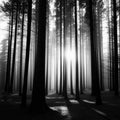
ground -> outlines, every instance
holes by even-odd
[[[5,97],[1,96],[0,99],[0,120],[41,120],[120,120],[120,112],[119,114],[120,108],[120,97],[115,97],[113,93],[114,92],[103,92],[102,95],[103,104],[98,106],[95,104],[95,100],[93,98],[90,94],[84,94],[80,96],[80,100],[79,101],[75,100],[73,96],[69,96],[69,99],[65,100],[62,96],[59,96],[55,94],[50,95],[46,97],[47,103],[51,110],[43,114],[32,114],[29,112],[29,108],[30,107],[25,108],[21,108],[20,103],[20,98],[17,94],[11,95],[13,96]],[[30,98],[32,97],[28,96],[28,106],[29,106],[30,100]]]

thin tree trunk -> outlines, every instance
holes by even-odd
[[[9,92],[8,91],[10,84],[10,73],[11,69],[10,71],[11,65],[11,53],[12,45],[13,31],[13,18],[14,14],[13,7],[13,3],[11,3],[12,5],[11,18],[11,29],[10,38],[8,40],[8,49],[7,60],[7,64],[6,77],[5,90],[5,92]]]
[[[13,55],[12,67],[11,78],[10,89],[10,93],[13,93],[13,89],[14,75],[15,67],[16,53],[16,48],[17,40],[17,36],[18,22],[18,3],[17,1],[16,12],[15,25],[15,33],[14,42]]]
[[[82,21],[81,10],[79,14],[80,16],[80,93],[83,94],[83,88],[82,75]],[[79,5],[80,7],[80,2]],[[80,9],[79,8],[79,10],[80,10]]]
[[[73,7],[72,9],[72,2],[70,5],[70,50],[72,50],[72,17],[73,9],[72,11]],[[70,62],[70,86],[71,94],[73,95],[74,94],[73,91],[73,86],[72,73],[72,59]]]
[[[58,6],[56,6],[56,37],[55,46],[56,44],[55,48],[56,46],[55,51],[55,57],[56,63],[55,67],[56,73],[55,78],[56,82],[55,86],[56,90],[56,94],[58,94],[58,47],[59,35],[58,36],[59,32],[59,23],[58,16],[59,18],[58,14],[59,14],[58,8],[59,10]],[[58,5],[58,3],[56,0],[56,4]]]
[[[110,3],[108,1],[108,29],[109,33],[108,31],[109,39],[109,66],[110,64],[109,73],[109,84],[108,82],[109,86],[109,89],[112,90],[112,84],[111,86],[112,78],[111,73],[112,69],[112,65],[111,54],[111,27],[110,14],[110,10],[109,5]]]
[[[62,40],[63,42],[62,35],[62,30],[63,32],[62,25],[62,6],[63,0],[60,0],[60,94],[62,94],[63,89],[62,91],[63,78],[62,80],[63,76],[63,67],[62,62],[63,56],[62,51],[63,53],[62,48]]]
[[[27,42],[26,46],[27,44],[26,48],[26,52],[25,65],[24,81],[23,86],[22,99],[22,103],[21,104],[24,108],[26,106],[27,100],[27,84],[28,80],[27,82],[28,78],[28,73],[29,59],[30,45],[30,41],[31,37],[30,39],[31,35],[31,21],[32,17],[31,19],[32,15],[32,0],[29,0],[28,3],[28,16],[27,31]]]
[[[49,65],[48,66],[49,62],[49,3],[46,5],[48,6],[47,9],[47,27],[46,25],[47,29],[47,34],[46,38],[47,36],[46,41],[47,39],[46,43],[47,49],[46,55],[47,53],[46,57],[47,55],[46,60],[47,58],[46,62],[47,60],[46,67],[46,77],[45,90],[45,94],[48,95],[48,84],[49,76],[48,78],[49,69],[48,71]]]
[[[116,0],[113,0],[113,7],[114,21],[114,42],[115,56],[115,95],[118,96],[119,95],[118,88],[118,48],[117,35],[117,21],[116,8]]]
[[[64,2],[63,7],[64,5],[63,14],[64,28],[64,37],[63,35],[64,39],[64,52],[63,65],[63,94],[66,100],[67,98],[67,68],[65,56],[66,44],[66,6],[67,0],[64,0]]]
[[[85,52],[84,47],[85,46],[84,42],[85,44],[84,39],[84,35],[82,34],[84,34],[82,30],[81,35],[81,46],[82,44],[81,49],[81,61],[82,59],[81,66],[81,79],[82,77],[81,82],[82,82],[81,86],[82,84],[81,89],[82,89],[81,93],[83,94],[83,90],[85,87],[85,77],[84,72],[85,74],[84,67],[85,65],[84,64],[85,60],[84,62],[84,56]],[[83,30],[84,25],[83,27],[84,20],[83,22],[83,8],[81,12],[82,12],[81,20],[82,19],[81,23],[82,23],[81,27]]]
[[[79,85],[78,72],[78,34],[77,30],[78,32],[77,27],[77,0],[75,0],[75,42],[76,56],[76,95],[75,95],[77,100],[78,98],[79,100],[80,95],[79,97]]]
[[[102,45],[102,41],[101,28],[102,24],[101,25],[102,20],[101,19],[102,15],[101,17],[102,12],[101,14],[101,10],[100,1],[97,6],[98,10],[97,8],[98,13],[97,11],[98,14],[97,19],[98,17],[98,22],[97,26],[98,30],[98,51],[99,55],[98,53],[99,65],[99,72],[100,86],[101,90],[104,90],[104,85],[103,80],[102,77],[103,79],[102,74],[102,55],[101,57],[102,53],[102,47],[103,49]]]
[[[19,94],[21,97],[22,89],[22,67],[23,59],[22,61],[23,57],[23,44],[24,30],[24,20],[25,12],[24,8],[25,10],[24,5],[24,1],[22,4],[23,8],[22,6],[22,21],[21,34],[21,41],[20,54],[20,75],[19,88]]]
[[[114,64],[114,41],[113,28],[113,24],[112,26],[113,22],[113,4],[112,0],[111,1],[111,37],[110,35],[111,39],[111,65],[112,69],[111,70],[111,76],[112,78],[111,83],[111,87],[113,91],[114,89],[114,83],[115,79],[114,74],[115,72],[114,67],[115,69]]]

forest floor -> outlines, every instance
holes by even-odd
[[[0,120],[120,120],[120,97],[115,97],[113,93],[114,92],[103,92],[102,95],[103,104],[98,106],[95,104],[95,100],[91,96],[90,94],[84,94],[80,96],[80,100],[79,101],[75,100],[73,96],[69,96],[69,99],[65,100],[62,96],[60,96],[53,94],[46,97],[47,103],[51,109],[50,111],[43,114],[38,114],[34,115],[30,113],[28,109],[29,107],[25,109],[20,107],[20,98],[18,95],[14,95],[7,97],[9,98],[2,98],[4,97],[0,96]],[[28,98],[28,106],[30,103],[31,98],[29,95]]]

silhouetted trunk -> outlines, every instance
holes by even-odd
[[[25,107],[27,102],[27,87],[28,73],[29,59],[30,46],[31,32],[31,24],[32,10],[32,0],[29,0],[28,3],[28,15],[27,30],[27,37],[26,52],[25,65],[25,69],[24,78],[23,85],[22,100],[22,106]]]
[[[63,4],[64,2],[63,6],[64,6],[63,10],[63,14],[64,28],[64,37],[63,35],[64,41],[64,52],[63,65],[63,94],[66,99],[67,97],[67,69],[65,56],[66,44],[66,5],[67,1],[65,0],[64,0]]]
[[[79,9],[80,23],[80,76],[79,74],[80,78],[80,93],[83,94],[83,87],[82,83],[83,85],[82,78],[82,17],[80,9]],[[80,2],[79,5],[80,7]]]
[[[108,83],[109,81],[108,85],[110,90],[112,90],[112,84],[111,86],[112,80],[112,73],[111,75],[112,71],[112,65],[111,52],[111,27],[110,14],[110,10],[109,6],[110,2],[108,2],[108,12],[107,10],[108,16],[108,28],[109,42],[109,79]]]
[[[111,9],[110,13],[111,11],[111,17],[110,15],[111,19],[111,37],[110,35],[111,39],[111,64],[112,68],[111,73],[112,77],[111,86],[113,91],[115,88],[115,61],[114,57],[115,59],[114,54],[115,53],[114,50],[115,50],[114,47],[114,32],[113,19],[113,0],[111,0],[111,7],[110,5]]]
[[[7,93],[10,86],[10,73],[11,69],[10,71],[11,65],[11,51],[12,45],[13,31],[13,18],[14,14],[13,7],[13,3],[10,4],[12,4],[11,17],[11,29],[10,27],[11,31],[10,29],[11,34],[10,32],[10,38],[8,40],[8,49],[7,60],[7,64],[6,77],[5,89],[5,93],[6,91]]]
[[[63,76],[63,68],[62,61],[63,57],[61,56],[63,56],[62,51],[62,40],[63,42],[62,35],[62,30],[63,32],[62,27],[62,6],[63,0],[60,0],[60,92],[59,92],[61,95],[63,90],[62,89],[63,80],[62,82],[63,78],[62,80]]]
[[[16,49],[17,37],[18,23],[18,2],[15,4],[17,4],[16,7],[16,12],[15,25],[15,32],[14,36],[15,34],[14,38],[14,42],[13,55],[12,67],[11,78],[10,89],[10,93],[13,93],[13,89],[14,75],[15,67],[16,53]]]
[[[55,60],[55,64],[54,68],[55,72],[54,76],[55,82],[55,91],[57,95],[58,93],[58,39],[59,41],[58,36],[58,30],[57,28],[56,35],[56,40],[54,41],[55,45],[55,54],[54,58]]]
[[[84,61],[85,63],[84,58],[85,51],[84,48],[85,44],[83,43],[85,43],[84,38],[84,31],[83,30],[84,26],[83,25],[84,23],[83,16],[84,18],[83,13],[83,7],[81,13],[82,14],[81,17],[81,29],[82,27],[81,31],[82,29],[81,34],[81,87],[82,91],[81,89],[81,94],[83,94],[83,90],[85,87],[85,76],[84,65],[85,67]]]
[[[91,49],[91,64],[92,78],[92,93],[93,91],[96,98],[96,103],[97,105],[102,104],[100,92],[99,79],[98,68],[97,53],[96,55],[97,50],[96,52],[95,41],[94,35],[95,33],[95,25],[93,28],[93,24],[94,25],[97,23],[93,23],[93,15],[95,14],[93,10],[94,10],[93,7],[93,3],[92,5],[93,1],[91,0],[89,0],[89,6],[90,20],[90,35]],[[95,20],[94,22],[96,22]]]
[[[36,0],[36,2],[35,6],[36,4],[35,9],[35,15],[36,13],[35,18],[35,55],[36,57],[37,45],[38,33],[38,1],[40,0]]]
[[[72,50],[72,14],[73,12],[72,3],[70,3],[70,50]],[[74,94],[73,91],[73,85],[72,72],[72,59],[70,62],[70,86],[71,94],[73,95]]]
[[[119,90],[118,85],[118,48],[117,35],[117,21],[116,8],[116,0],[113,0],[113,8],[114,22],[114,44],[115,54],[114,58],[115,56],[114,60],[115,58],[115,95],[118,96],[119,95],[118,88]]]
[[[95,96],[96,94],[96,90],[95,85],[96,77],[95,79],[96,76],[95,71],[97,72],[99,72],[95,70],[95,66],[96,68],[95,64],[96,60],[95,49],[95,42],[97,41],[94,41],[94,37],[96,37],[96,33],[95,35],[96,31],[95,32],[96,25],[96,21],[95,20],[96,18],[95,13],[93,7],[93,0],[89,0],[89,5],[90,19],[90,38],[91,42],[90,40],[91,44],[90,42],[91,46],[91,75],[92,73],[91,77],[92,89],[92,96]]]
[[[59,16],[59,11],[58,2],[60,1],[56,1],[57,6],[56,7],[56,35],[55,48],[55,59],[56,63],[55,67],[56,73],[55,77],[56,83],[55,82],[56,91],[55,89],[57,95],[58,93],[58,49],[59,35],[59,18],[58,20]]]
[[[38,35],[37,50],[35,66],[35,71],[33,85],[32,99],[31,106],[31,111],[34,112],[44,112],[48,109],[45,98],[45,44],[46,36],[45,38],[46,34],[45,36],[46,28],[46,0],[42,1],[44,0],[39,0],[38,3],[39,7],[38,8]]]
[[[112,24],[111,30],[112,28],[111,32],[112,32],[111,38],[112,46],[111,45],[112,49],[112,80],[111,84],[112,86],[112,90],[115,90],[115,50],[114,45],[115,47],[114,43],[115,45],[114,38],[114,29],[113,31],[114,27]],[[113,21],[112,22],[113,24]]]
[[[77,0],[73,1],[75,2],[75,43],[76,57],[76,89],[75,87],[76,91],[76,95],[75,93],[76,99],[79,99],[80,95],[79,97],[79,85],[78,72],[78,34],[77,30],[78,32],[77,27]]]
[[[102,73],[102,56],[103,58],[102,53],[102,48],[103,50],[102,41],[102,31],[101,33],[102,29],[102,22],[101,17],[102,19],[101,6],[102,8],[100,1],[97,6],[97,14],[98,12],[97,21],[98,21],[97,26],[97,30],[98,34],[97,35],[98,41],[97,45],[98,43],[98,56],[99,68],[99,72],[100,86],[101,90],[104,90],[104,85]]]
[[[46,63],[47,61],[46,66],[46,76],[45,89],[45,94],[48,95],[48,79],[49,81],[48,72],[49,72],[48,68],[49,64],[48,66],[49,62],[49,29],[50,31],[49,26],[49,12],[50,14],[49,9],[49,3],[47,3],[47,24],[46,29],[47,27],[46,40],[47,40],[46,43],[47,48],[46,53],[46,57],[47,55],[46,60],[47,58]]]
[[[24,20],[25,12],[24,1],[22,4],[22,21],[21,34],[21,39],[20,52],[20,75],[19,88],[19,94],[21,97],[22,89],[22,69],[23,59],[22,61],[23,57],[23,44],[24,30]]]

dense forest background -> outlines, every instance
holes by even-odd
[[[25,107],[27,103],[27,96],[32,95],[30,104],[31,110],[38,111],[45,111],[49,108],[46,103],[46,96],[55,93],[59,95],[63,95],[67,100],[70,95],[74,95],[77,100],[79,100],[82,94],[91,94],[95,99],[97,105],[102,104],[102,93],[106,91],[114,91],[115,96],[119,96],[120,84],[120,24],[120,0],[9,0],[1,2],[0,11],[0,24],[0,37],[0,92],[4,97],[9,96],[14,94],[18,94],[21,99],[21,105]]]

